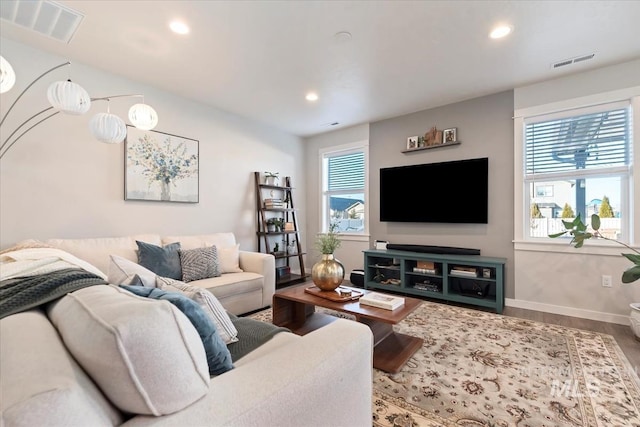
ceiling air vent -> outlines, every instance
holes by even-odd
[[[594,58],[595,54],[587,54],[589,55],[584,55],[577,57],[564,60],[557,62],[552,64],[552,68],[559,68],[561,67],[570,65],[589,60],[593,58]]]
[[[0,3],[0,17],[2,21],[9,22],[34,31],[50,38],[67,43],[70,42],[83,19],[84,15],[67,7],[52,1],[48,1],[40,0],[36,1],[30,0],[2,0]]]

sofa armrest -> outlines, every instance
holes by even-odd
[[[275,291],[275,258],[272,254],[268,254],[256,252],[244,251],[239,251],[239,266],[243,271],[256,273],[264,276],[263,300],[262,307],[269,307],[272,303],[272,298]]]
[[[212,380],[209,393],[202,399],[177,413],[160,417],[138,416],[123,425],[130,427],[137,426],[164,426],[187,425],[210,426],[372,426],[372,333],[366,325],[344,319],[338,319],[330,324],[244,364]]]

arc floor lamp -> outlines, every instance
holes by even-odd
[[[109,112],[109,101],[114,98],[142,98],[142,102],[134,104],[129,110],[128,117],[132,124],[138,129],[147,130],[153,129],[158,123],[158,117],[156,111],[150,106],[144,103],[144,95],[138,94],[125,94],[91,98],[84,88],[70,80],[53,82],[48,88],[47,97],[51,106],[36,113],[17,126],[2,142],[0,146],[0,159],[6,154],[9,149],[29,131],[50,118],[60,113],[79,115],[86,113],[90,108],[93,101],[107,101],[107,112],[98,113],[89,121],[89,127],[92,134],[98,141],[110,144],[122,142],[126,136],[126,123],[119,117]],[[16,75],[11,65],[4,57],[0,56],[0,93],[7,93],[15,85]],[[10,106],[0,121],[0,127],[4,126],[5,120],[19,100],[31,86],[48,74],[62,67],[70,65],[70,62],[64,62],[44,72],[28,85],[18,96]]]

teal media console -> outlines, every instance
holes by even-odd
[[[506,259],[471,255],[436,254],[391,250],[365,250],[364,255],[364,283],[365,289],[385,291],[462,303],[494,309],[500,315],[504,307],[504,271]]]

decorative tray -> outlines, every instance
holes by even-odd
[[[332,291],[324,291],[319,288],[315,286],[310,286],[312,287],[305,288],[305,292],[315,295],[322,298],[328,299],[332,301],[339,302],[343,302],[356,300],[360,298],[364,293],[364,292],[351,288],[341,286]]]

